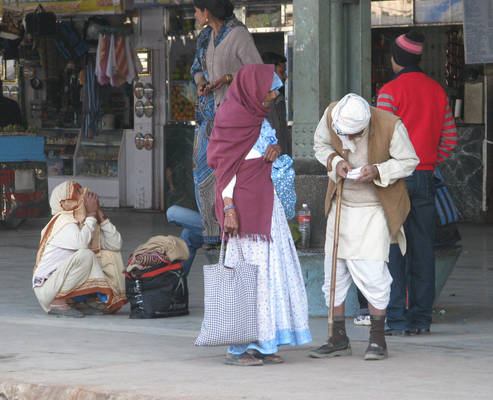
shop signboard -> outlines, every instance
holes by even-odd
[[[447,23],[462,22],[463,18],[463,0],[415,0],[415,23],[419,24],[432,23]]]
[[[389,1],[371,1],[371,26],[400,25],[412,24],[413,20],[413,2],[408,0],[393,0]]]
[[[64,14],[71,14],[84,13],[88,14],[92,13],[96,14],[113,14],[122,12],[122,0],[45,0],[40,2],[36,0],[1,0],[0,4],[0,8],[5,7],[21,9],[27,12],[34,11],[40,3],[46,11],[52,11],[59,15]]]
[[[493,0],[476,1],[464,0],[464,24],[465,46],[465,58],[466,64],[482,64],[493,63]]]
[[[137,8],[141,8],[155,6],[162,6],[167,7],[183,5],[189,5],[193,4],[193,0],[134,0],[134,7]]]

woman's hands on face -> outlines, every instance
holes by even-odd
[[[96,217],[99,209],[99,199],[97,194],[91,192],[87,192],[84,197],[84,203],[86,210],[87,216],[90,217],[88,216]]]
[[[281,152],[281,149],[279,145],[269,145],[264,155],[263,159],[267,162],[274,162],[279,156]]]

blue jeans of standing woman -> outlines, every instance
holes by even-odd
[[[190,256],[187,260],[183,262],[183,267],[185,275],[188,275],[196,253],[196,250],[203,245],[202,224],[201,215],[197,211],[174,205],[169,208],[166,212],[168,222],[184,228],[180,236],[187,244],[190,254]]]
[[[433,246],[434,242],[436,222],[436,212],[434,204],[433,171],[416,170],[413,174],[405,179],[411,203],[411,209],[404,225],[407,243],[407,252],[403,257],[397,244],[391,245],[388,265],[393,281],[391,288],[390,300],[387,310],[387,324],[389,328],[398,330],[417,329],[429,329],[431,322],[433,305],[435,294],[435,259]],[[408,291],[409,304],[406,311],[406,287]]]

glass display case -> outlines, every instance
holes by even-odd
[[[47,158],[48,176],[69,176],[73,175],[73,159],[77,143],[80,130],[78,129],[41,129],[39,133],[40,136],[44,136],[44,141],[45,153]]]
[[[195,103],[197,98],[195,85],[193,84],[190,70],[193,60],[196,48],[196,36],[194,32],[190,32],[179,34],[170,34],[168,37],[168,69],[169,73],[168,88],[168,110],[169,120],[174,121],[193,121],[195,118]]]
[[[75,175],[80,176],[92,177],[113,178],[118,177],[118,164],[120,156],[120,150],[122,139],[122,131],[117,130],[113,131],[104,131],[99,135],[91,139],[81,138],[75,154]]]

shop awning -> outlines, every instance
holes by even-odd
[[[88,0],[48,1],[35,2],[31,1],[2,0],[0,3],[0,12],[3,8],[18,9],[23,10],[26,12],[34,11],[40,3],[46,11],[52,11],[58,15],[69,14],[117,14],[123,12],[123,0]]]
[[[134,0],[134,8],[140,8],[158,6],[170,7],[174,6],[187,5],[192,5],[194,0]],[[276,0],[237,0],[233,2],[235,6],[243,5],[246,3],[256,3],[261,4],[276,3],[291,3],[291,0],[286,0],[282,1]]]

